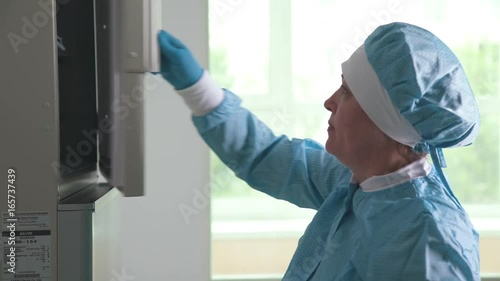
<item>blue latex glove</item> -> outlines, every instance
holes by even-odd
[[[158,39],[161,52],[161,70],[160,74],[177,90],[181,90],[189,87],[196,83],[201,77],[203,73],[203,70],[198,63],[189,50],[182,42],[165,31],[161,30],[158,35]]]

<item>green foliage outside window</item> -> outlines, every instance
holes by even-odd
[[[478,43],[468,43],[463,47],[454,49],[461,62],[467,74],[478,103],[481,114],[481,123],[479,136],[471,147],[447,149],[445,153],[449,168],[445,170],[455,194],[463,204],[473,203],[475,204],[500,203],[500,184],[499,148],[500,144],[499,133],[499,114],[497,109],[500,104],[499,96],[500,84],[500,44],[487,41],[482,41]]]

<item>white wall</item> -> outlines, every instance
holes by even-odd
[[[178,95],[172,90],[171,86],[160,79],[150,81],[154,89],[146,92],[145,106],[146,112],[146,196],[141,198],[123,198],[121,246],[125,276],[121,280],[133,281],[162,280],[185,281],[183,280],[201,281],[210,279],[210,210],[208,206],[197,210],[200,214],[191,216],[190,224],[186,222],[179,210],[181,203],[193,207],[194,189],[202,190],[208,184],[208,149],[196,132],[191,122],[190,113]],[[187,45],[203,67],[208,67],[208,5],[206,0],[162,0],[164,28],[179,38]]]

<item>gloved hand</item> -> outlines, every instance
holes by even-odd
[[[158,35],[159,44],[161,52],[161,70],[160,74],[177,90],[181,90],[189,87],[196,83],[201,77],[203,73],[203,70],[198,63],[189,50],[182,42],[165,31],[161,30]]]

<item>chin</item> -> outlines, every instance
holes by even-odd
[[[335,155],[335,150],[333,144],[328,141],[325,144],[325,150],[329,153],[333,155]]]

